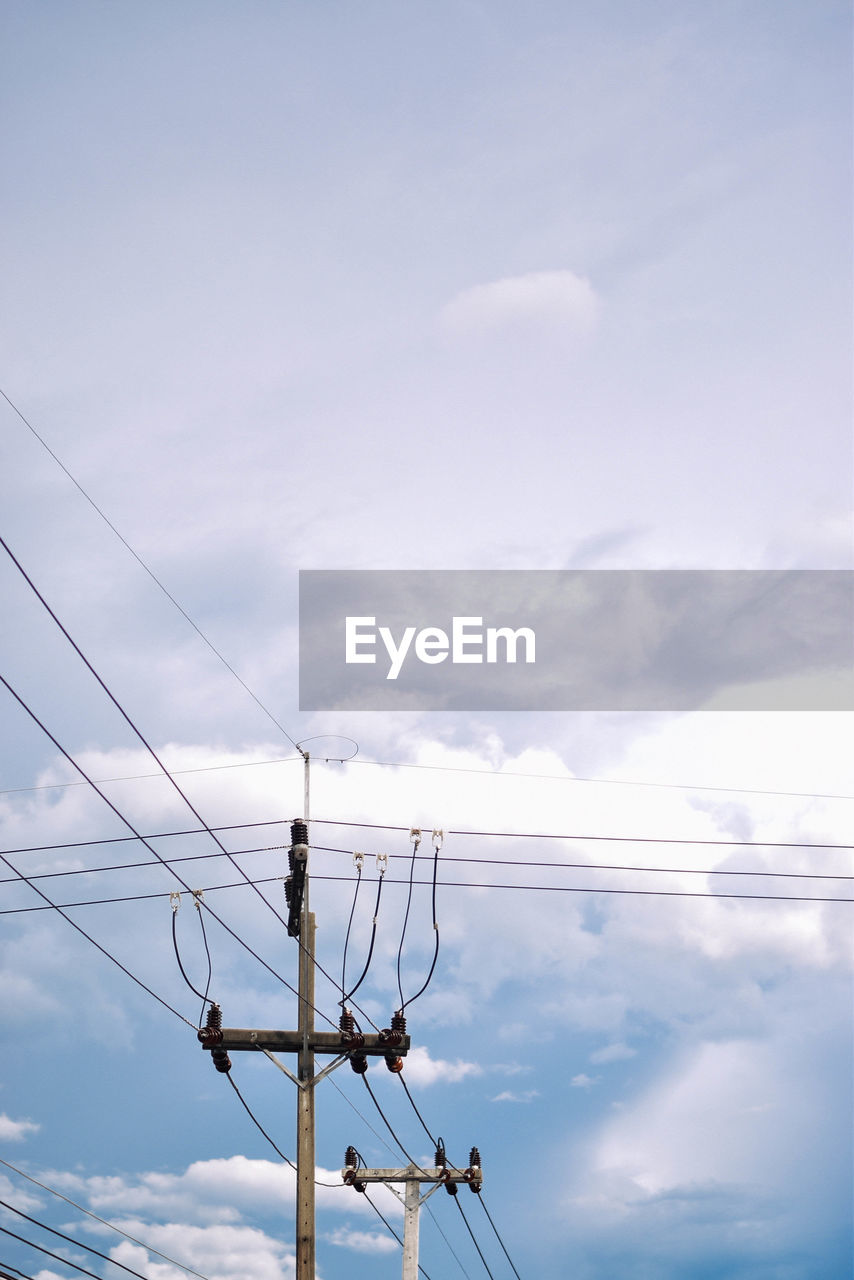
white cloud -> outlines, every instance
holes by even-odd
[[[3,1112],[0,1116],[0,1140],[11,1141],[15,1142],[24,1140],[28,1134],[38,1132],[40,1128],[40,1124],[27,1120],[13,1120]]]
[[[444,328],[451,333],[485,333],[521,326],[543,326],[575,334],[587,333],[595,323],[599,305],[597,297],[589,281],[568,270],[553,270],[508,277],[469,288],[456,295],[441,311],[441,320]]]
[[[295,1173],[288,1165],[236,1155],[231,1157],[194,1162],[181,1174],[146,1172],[135,1177],[97,1176],[82,1179],[72,1174],[54,1174],[54,1185],[85,1190],[92,1206],[100,1213],[135,1215],[173,1219],[177,1216],[186,1222],[207,1225],[229,1226],[239,1224],[242,1215],[256,1210],[265,1211],[294,1203]],[[340,1169],[328,1170],[318,1167],[316,1195],[317,1208],[369,1214],[372,1210],[362,1197],[352,1195],[341,1181]],[[139,1226],[139,1232],[127,1227],[132,1234],[150,1234],[147,1227]],[[390,1208],[393,1213],[397,1204],[395,1200]]]
[[[399,1248],[398,1243],[391,1236],[360,1231],[353,1231],[346,1228],[340,1228],[324,1237],[329,1243],[356,1251],[371,1254],[393,1252]]]
[[[151,1244],[206,1275],[212,1280],[293,1280],[295,1269],[293,1254],[277,1240],[260,1230],[244,1226],[213,1226],[202,1228],[175,1224],[165,1227],[147,1227],[146,1231]],[[145,1274],[152,1280],[186,1280],[186,1272],[169,1263],[158,1260],[150,1261],[148,1250],[125,1240],[110,1251],[112,1260]]]
[[[594,1078],[590,1077],[584,1073],[580,1073],[572,1078],[570,1082],[571,1087],[580,1088],[588,1088],[595,1084],[598,1078]]]
[[[629,1059],[636,1056],[637,1051],[621,1042],[617,1042],[606,1046],[590,1054],[590,1062],[596,1064],[602,1064]]]
[[[424,1086],[438,1082],[455,1083],[465,1078],[482,1074],[482,1068],[476,1063],[463,1061],[459,1059],[453,1062],[431,1058],[428,1050],[422,1046],[416,1046],[409,1051],[405,1059],[404,1075],[408,1082]]]
[[[503,1091],[491,1099],[494,1102],[517,1102],[526,1103],[539,1096],[539,1090],[531,1090],[522,1092]]]

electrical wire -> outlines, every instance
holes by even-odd
[[[255,1126],[284,1162],[297,1173],[297,1166],[289,1157],[285,1155],[263,1127],[247,1104],[233,1078],[230,1070],[225,1073],[229,1082],[245,1110]],[[316,1186],[334,1189],[342,1189],[345,1184],[323,1182],[315,1178],[314,1182]]]
[[[625,844],[695,845],[737,849],[746,848],[780,848],[853,851],[854,843],[764,840],[706,839],[644,836],[572,834],[562,835],[538,833],[526,835],[506,833],[450,832],[459,835],[484,835],[507,839],[553,839],[579,843],[594,842]],[[5,850],[11,854],[45,852],[128,842],[140,839],[161,839],[208,834],[205,827],[148,833],[143,837],[134,835],[96,838],[87,840],[32,846],[23,846]],[[210,830],[216,832],[247,830],[282,825],[281,818],[261,821],[214,826]],[[406,828],[326,819],[312,819],[312,823],[398,831]],[[234,857],[241,853],[284,850],[291,847],[285,843],[231,851]],[[564,863],[494,860],[497,864],[535,866],[568,865]],[[312,842],[311,849],[352,854],[353,850],[320,846]],[[194,854],[178,860],[190,860],[224,856],[221,852],[213,854]],[[489,863],[489,859],[466,859],[445,855],[443,862],[478,861]],[[390,853],[383,855],[395,860],[411,859],[411,854]],[[99,785],[98,780],[87,780],[82,785]],[[424,860],[428,855],[418,855],[417,860]]]
[[[51,1251],[0,1225],[0,1231],[18,1241],[81,1273],[95,1280],[102,1280],[95,1273]],[[147,1280],[144,1276],[140,1280]]]
[[[438,860],[441,838],[437,838],[437,833],[434,833],[434,852],[432,882],[432,906],[433,928],[435,936],[434,952],[429,970],[424,982],[417,992],[401,1005],[401,1013],[426,991],[432,979],[438,959],[440,942],[439,928],[437,920],[437,894]],[[411,898],[412,886],[411,876],[409,892]],[[399,976],[399,957],[398,959],[398,978]]]
[[[0,1158],[0,1163],[29,1182],[73,1207],[99,1223],[109,1228],[120,1235],[173,1265],[202,1280],[208,1280],[204,1275],[166,1255],[133,1236],[67,1197],[53,1188],[27,1174],[4,1159]]]
[[[54,611],[1,535],[0,544],[48,614],[134,734],[156,763],[179,796],[208,834],[240,873],[251,882],[213,831],[207,824],[181,787],[167,769],[156,752],[130,715],[126,711]],[[287,927],[284,919],[257,887],[253,886],[257,894],[283,926]]]
[[[403,1145],[391,1125],[380,1105],[378,1100],[371,1087],[366,1074],[362,1074],[361,1078],[373,1102],[375,1107],[397,1146],[409,1163],[413,1165],[421,1174],[425,1172],[420,1163],[413,1158]]]
[[[209,992],[212,973],[212,961],[205,934],[203,917],[197,903],[204,942],[208,963],[208,972],[206,989],[204,994],[198,991],[189,978],[184,968],[180,955],[177,938],[177,917],[180,899],[180,894],[176,894],[178,901],[170,893],[170,899],[172,903],[172,937],[174,952],[179,969],[188,987],[202,1002],[202,1008],[200,1022],[204,1019],[206,1006],[209,1002]]]
[[[84,770],[48,729],[1,673],[0,681],[54,745],[90,785],[122,822],[145,847],[153,854],[157,861],[166,866],[186,891],[192,893],[190,886],[162,857],[150,842],[137,831],[131,823],[88,776]],[[219,916],[206,903],[206,909],[229,934],[273,976],[295,995],[299,996],[299,992],[285,979],[265,961]],[[0,854],[0,859],[24,881],[31,882]],[[334,1028],[336,1023],[320,1010],[315,1009],[319,1016]],[[56,908],[55,904],[35,886],[30,885],[50,906]],[[88,937],[69,917],[64,916],[81,933]],[[242,871],[243,879],[251,883]],[[267,901],[258,891],[263,901]],[[179,1014],[182,1019],[192,1025]]]
[[[482,1191],[477,1197],[485,1213],[495,1235],[517,1279],[521,1280],[519,1273],[513,1262],[495,1223],[492,1218],[483,1199]]]
[[[426,1124],[412,1096],[404,1078],[402,1071],[397,1074],[412,1107],[420,1123],[433,1147],[438,1146],[435,1138]]]
[[[188,1019],[131,972],[122,962],[96,940],[66,913],[62,905],[54,903],[45,893],[12,865],[4,855],[0,854],[0,860],[36,893],[43,899],[49,909],[55,910],[70,925],[137,985],[188,1026],[195,1030],[196,1029]],[[12,914],[12,912],[4,912],[1,914]]]
[[[401,1072],[398,1075],[407,1097],[422,1127],[433,1145],[437,1145],[436,1141],[420,1112]],[[518,1272],[490,1215],[482,1198],[482,1192],[478,1192],[478,1197],[486,1213],[492,1227],[510,1265],[517,1277],[517,1280],[521,1280]]]
[[[0,1280],[18,1280],[19,1277],[22,1280],[34,1280],[33,1277],[6,1262],[7,1263],[0,1263],[0,1268],[8,1266],[9,1270],[0,1269]],[[15,1272],[14,1276],[10,1273]]]
[[[463,1209],[458,1196],[454,1196],[453,1199],[462,1217],[467,1229],[490,1280],[494,1280],[492,1273],[480,1248]]]
[[[783,894],[771,894],[723,892],[693,892],[681,890],[615,888],[599,886],[511,884],[500,882],[481,882],[446,880],[441,882],[446,887],[541,893],[668,897],[710,900],[726,900],[830,904],[854,902],[854,897]],[[48,905],[0,909],[0,916],[32,914],[47,910],[61,910],[87,906],[112,905],[163,899],[170,897],[169,891],[82,900],[58,904],[46,897],[22,872],[17,872],[19,879],[40,893]],[[206,909],[257,961],[290,990],[295,990],[206,904]],[[203,893],[209,893],[245,888],[244,881],[205,886]],[[347,877],[328,875],[315,875],[313,879],[325,882],[347,882]],[[312,1006],[317,1014],[333,1027],[338,1025],[316,1006]],[[258,879],[259,885],[276,881],[281,877],[269,877]],[[415,881],[415,887],[430,887],[430,881]],[[0,859],[13,870],[12,864],[0,854]],[[407,881],[391,879],[391,884],[406,884]],[[726,871],[710,873],[726,875]],[[368,1019],[375,1028],[376,1023]]]
[[[352,925],[362,879],[362,862],[360,858],[356,863],[357,877],[353,900],[350,911],[343,950],[341,986],[341,1006],[344,1007],[346,1003],[346,965],[349,942]]]
[[[132,842],[140,838],[149,839],[161,839],[206,834],[205,828],[197,827],[161,832],[148,833],[143,837],[132,835],[101,837],[92,839],[35,846],[25,846],[4,850],[9,853],[47,852],[85,847]],[[231,831],[283,825],[281,818],[261,821],[216,826],[210,829],[217,832]],[[74,785],[102,785],[104,780],[88,779]],[[271,850],[289,849],[289,844],[263,846]],[[200,858],[223,856],[218,854],[199,854],[193,855]]]
[[[384,868],[379,871],[377,893],[372,923],[372,929],[366,961],[361,974],[356,984],[346,995],[342,1003],[346,1005],[362,984],[369,970],[373,954],[376,936],[380,903],[386,872]]]
[[[343,1090],[337,1084],[330,1075],[329,1081],[347,1105],[351,1108],[382,1146],[396,1159],[397,1154],[385,1138],[377,1130]],[[468,1274],[441,1227],[430,1205],[425,1204],[426,1209],[461,1270],[468,1280]],[[363,1168],[368,1166],[363,1157],[359,1156]]]
[[[416,856],[420,844],[421,836],[420,832],[413,829],[409,832],[413,846],[410,861],[409,884],[406,905],[400,941],[397,956],[397,982],[400,999],[400,1011],[404,1012],[405,1004],[402,988],[401,967],[402,954],[411,905]]]
[[[230,1071],[225,1073],[228,1081],[248,1115],[264,1138],[280,1157],[292,1170],[297,1171],[297,1166],[288,1156],[284,1154],[257,1119],[247,1104],[233,1078]]]
[[[284,727],[262,702],[174,597],[86,491],[8,395],[0,387],[0,395],[45,449],[86,500],[162,592],[178,610],[212,652],[239,683],[268,718],[292,745],[304,755],[298,745]]]
[[[665,867],[634,864],[610,864],[567,861],[548,861],[509,859],[473,858],[445,856],[442,863],[449,864],[547,869],[580,869],[634,871],[663,874],[727,875],[812,880],[835,880],[854,881],[854,875],[812,872],[784,872],[765,869],[755,870],[728,868]],[[318,852],[348,854],[349,850],[337,847],[311,846]],[[241,853],[253,853],[261,850],[248,849],[235,852],[235,856]],[[72,871],[55,874],[81,874]],[[391,859],[402,855],[390,854]],[[421,885],[427,882],[417,881]]]
[[[387,1220],[365,1190],[362,1193],[377,1215],[402,1248],[404,1247],[404,1242],[395,1230]],[[425,1280],[431,1280],[423,1266],[419,1262],[418,1270],[425,1278]]]
[[[141,1280],[148,1280],[148,1278],[92,1247],[47,1225],[15,1208],[0,1199],[0,1205],[54,1235],[106,1261],[112,1265]],[[0,1226],[4,1232],[40,1251],[90,1276],[95,1274],[62,1257]]]
[[[260,761],[252,761],[234,762],[227,764],[178,769],[171,769],[170,773],[176,776],[284,763],[295,763],[303,760],[299,755]],[[62,783],[44,784],[22,787],[0,789],[0,795],[10,795],[47,790],[59,790],[86,785],[78,780],[72,780]],[[119,782],[160,779],[164,775],[159,772],[137,775],[125,775],[95,780],[100,784]]]
[[[436,1228],[458,1265],[462,1273],[466,1280],[470,1280],[469,1273],[465,1268],[441,1226],[438,1219],[434,1213],[430,1204],[426,1203],[424,1207],[431,1218]]]
[[[287,928],[286,921],[231,855],[166,768],[154,749],[84,653],[12,551],[1,535],[0,544],[46,611],[135,735],[151,756],[177,793],[234,867],[283,926]],[[288,738],[307,761],[309,757],[294,740]],[[318,968],[334,985],[334,981],[318,963]],[[305,951],[304,943],[297,937],[301,950]],[[364,1014],[372,1026],[376,1026],[368,1015]]]
[[[516,859],[500,859],[445,857],[442,861],[447,864],[568,870],[599,870],[637,872],[647,874],[666,874],[743,877],[806,880],[854,881],[854,875],[839,873],[801,872],[788,872],[765,869],[750,870],[726,867],[711,868],[650,866],[634,864],[612,864],[559,861],[524,861]],[[153,868],[159,863],[147,860],[140,862],[107,865],[102,867],[83,867],[31,874],[29,879],[33,881],[81,876],[120,871]],[[161,858],[161,863],[169,866],[179,863],[211,860],[223,857],[218,853],[184,855],[173,858]],[[268,845],[231,851],[234,857],[272,851]],[[311,846],[317,852],[348,854],[348,849],[324,846]],[[255,883],[273,883],[282,877],[256,879]],[[0,884],[14,883],[13,878],[0,878]],[[15,853],[20,851],[6,849],[5,853]],[[313,878],[322,879],[327,878],[319,874]],[[386,855],[394,859],[402,855]],[[239,881],[231,887],[241,887]],[[420,887],[427,882],[417,881]],[[391,883],[404,883],[393,879]]]
[[[758,841],[638,836],[508,832],[463,830],[448,830],[447,835],[466,837],[486,837],[519,840],[526,839],[538,839],[587,842],[674,844],[696,846],[820,849],[834,849],[849,850],[854,848],[851,843],[818,843],[795,841]],[[316,825],[330,825],[396,832],[407,831],[405,826],[315,818],[311,821]],[[410,855],[389,855],[397,857]]]
[[[552,781],[570,784],[576,783],[619,786],[625,786],[688,791],[700,791],[796,798],[854,800],[854,794],[809,792],[696,784],[671,783],[647,780],[617,779],[576,775],[572,776],[534,773],[500,769],[484,769],[447,765],[431,765],[413,762],[375,761],[359,757],[349,762],[355,765],[388,768],[413,769],[506,778],[517,778]]]
[[[351,757],[345,761],[336,759],[334,763],[343,763],[393,769],[416,769],[461,774],[469,774],[506,779],[542,780],[570,784],[577,783],[690,791],[701,791],[805,799],[854,800],[854,794],[789,791],[776,789],[745,788],[696,784],[669,783],[641,780],[544,774],[500,769],[479,769],[448,765],[431,765],[402,761],[377,761]],[[179,775],[242,768],[261,767],[304,760],[303,756],[289,756],[171,770],[172,775]],[[72,780],[68,782],[0,789],[0,796],[52,789],[62,789],[83,785],[78,781]],[[96,780],[103,783],[157,779],[161,777],[160,772],[140,775],[126,775]]]

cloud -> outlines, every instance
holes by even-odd
[[[239,1223],[243,1213],[281,1209],[282,1204],[293,1204],[296,1174],[288,1165],[236,1155],[230,1157],[194,1162],[181,1174],[145,1172],[134,1177],[96,1176],[82,1179],[72,1174],[54,1174],[54,1185],[85,1190],[92,1206],[100,1213],[138,1215],[173,1219],[178,1215],[183,1221],[204,1225],[230,1226]],[[342,1183],[339,1169],[329,1170],[317,1167],[317,1209],[337,1209],[348,1212],[373,1213],[363,1197],[350,1195]],[[397,1201],[389,1194],[389,1211],[397,1212]]]
[[[590,1062],[596,1064],[602,1064],[629,1059],[636,1056],[637,1051],[621,1042],[617,1042],[606,1046],[590,1054]]]
[[[28,1120],[13,1120],[3,1112],[0,1116],[0,1139],[15,1142],[24,1140],[28,1134],[40,1131],[40,1124]]]
[[[334,1245],[351,1249],[358,1252],[373,1254],[396,1251],[399,1247],[398,1243],[389,1235],[384,1235],[360,1231],[353,1231],[347,1228],[340,1228],[326,1235],[325,1240]]]
[[[482,334],[517,328],[544,328],[579,335],[589,332],[595,324],[599,306],[597,297],[589,281],[568,270],[554,270],[523,274],[472,287],[457,294],[441,311],[440,318],[443,328],[453,334]]]
[[[184,1224],[171,1224],[165,1227],[147,1227],[146,1232],[153,1246],[166,1252],[214,1280],[294,1280],[295,1263],[293,1254],[277,1240],[261,1230],[244,1226],[212,1226],[205,1228],[189,1227]],[[166,1262],[155,1260],[150,1262],[148,1249],[125,1241],[110,1250],[110,1256],[116,1262],[145,1274],[152,1280],[186,1280],[186,1272]]]
[[[512,1091],[504,1091],[493,1097],[490,1101],[497,1102],[515,1102],[526,1103],[539,1096],[539,1090],[530,1090],[521,1093],[517,1093]]]
[[[455,1083],[465,1078],[482,1074],[482,1069],[478,1064],[457,1059],[453,1062],[431,1058],[428,1050],[421,1045],[409,1050],[405,1060],[405,1077],[409,1083],[425,1086],[438,1082]]]
[[[598,1077],[594,1078],[582,1073],[573,1077],[570,1082],[571,1087],[580,1088],[588,1088],[597,1082]]]

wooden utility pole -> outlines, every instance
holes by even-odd
[[[231,1068],[228,1050],[263,1051],[297,1086],[296,1280],[315,1280],[315,1089],[318,1083],[348,1059],[359,1073],[367,1069],[367,1056],[384,1056],[390,1066],[408,1052],[411,1040],[405,1032],[405,1020],[394,1015],[391,1028],[374,1035],[356,1031],[350,1011],[343,1013],[339,1030],[318,1033],[315,1028],[315,915],[309,911],[308,872],[309,757],[305,752],[305,818],[291,823],[290,872],[285,888],[289,908],[288,933],[300,940],[298,979],[298,1026],[295,1031],[223,1028],[220,1006],[211,1004],[206,1026],[197,1033],[203,1049],[210,1051],[217,1070],[227,1073]],[[296,1075],[274,1056],[274,1050],[298,1055]],[[315,1053],[333,1054],[333,1061],[315,1074]]]
[[[300,953],[299,978],[299,1032],[301,1043],[298,1058],[297,1125],[296,1259],[296,1280],[315,1280],[315,1133],[314,1018],[314,991],[315,915],[304,911],[307,927],[303,933],[304,943]]]
[[[347,1154],[348,1163],[341,1173],[345,1183],[362,1192],[368,1183],[384,1183],[404,1205],[404,1226],[402,1280],[417,1280],[418,1274],[420,1206],[443,1185],[452,1194],[457,1194],[457,1184],[468,1183],[472,1190],[479,1193],[482,1185],[482,1172],[477,1148],[472,1149],[470,1166],[463,1171],[441,1166],[422,1168],[412,1163],[402,1169],[367,1169],[358,1167],[356,1154],[353,1148],[349,1148]],[[420,1194],[421,1183],[433,1184],[424,1194]],[[395,1183],[406,1184],[403,1195],[396,1189]]]

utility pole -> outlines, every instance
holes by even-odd
[[[348,1147],[342,1174],[345,1184],[353,1186],[357,1191],[364,1192],[368,1183],[384,1183],[404,1205],[404,1226],[402,1280],[417,1280],[419,1265],[419,1224],[420,1208],[442,1185],[451,1195],[456,1195],[459,1183],[467,1183],[474,1192],[479,1193],[482,1186],[482,1173],[478,1148],[472,1148],[469,1167],[464,1171],[448,1168],[445,1162],[444,1149],[440,1146],[436,1153],[437,1163],[436,1167],[421,1168],[413,1163],[402,1169],[368,1169],[359,1167],[357,1153],[353,1147]],[[402,1183],[406,1186],[403,1196],[395,1187],[394,1183]],[[433,1184],[424,1194],[420,1194],[421,1183]]]
[[[221,1007],[212,1003],[207,1016],[207,1025],[197,1033],[203,1049],[210,1052],[216,1069],[224,1074],[232,1069],[228,1051],[262,1051],[297,1087],[296,1280],[315,1280],[315,1089],[318,1083],[347,1060],[360,1075],[367,1070],[367,1056],[384,1056],[390,1070],[399,1071],[410,1044],[402,1014],[392,1016],[392,1026],[376,1034],[364,1034],[356,1030],[350,1010],[343,1010],[338,1031],[317,1032],[314,1023],[316,917],[309,911],[308,842],[309,800],[309,754],[303,751],[305,766],[305,792],[304,819],[291,822],[290,872],[285,887],[289,912],[287,933],[301,941],[298,971],[298,1028],[293,1031],[222,1027]],[[298,1055],[296,1075],[274,1055],[274,1050]],[[315,1075],[315,1053],[332,1054],[334,1060]]]

